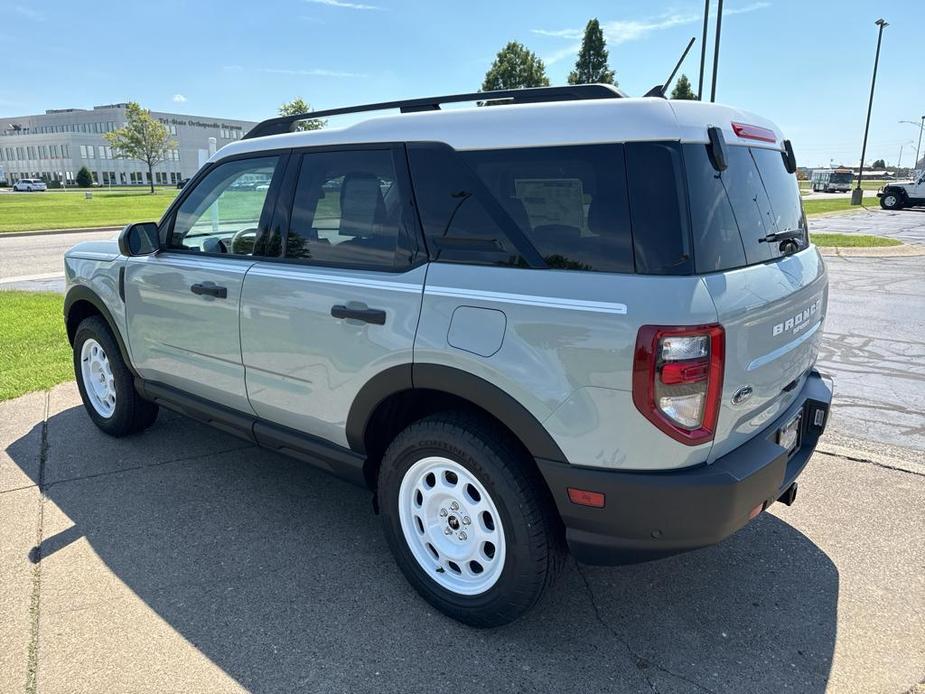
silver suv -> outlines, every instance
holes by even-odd
[[[826,267],[808,238],[791,147],[772,124],[752,114],[714,104],[627,97],[610,87],[593,85],[419,99],[273,119],[218,152],[184,188],[159,222],[128,225],[114,241],[83,243],[67,252],[65,315],[79,389],[91,420],[114,437],[142,431],[165,406],[269,448],[304,460],[371,489],[390,546],[407,579],[434,607],[466,623],[486,627],[512,621],[537,602],[569,551],[581,562],[610,564],[655,558],[720,542],[778,500],[792,504],[799,476],[826,424],[832,389],[814,368],[827,302]],[[298,119],[389,108],[402,110],[343,128],[293,133]],[[441,103],[491,101],[491,107],[440,110]]]

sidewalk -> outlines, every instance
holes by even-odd
[[[717,547],[651,563],[615,568],[576,567],[574,563],[535,610],[514,625],[484,632],[463,627],[436,613],[409,588],[390,557],[367,493],[316,470],[166,412],[145,434],[116,441],[93,428],[71,383],[0,404],[0,691],[49,693],[291,691],[457,692],[467,689],[575,692],[904,692],[925,677],[925,475],[819,453],[809,464],[794,507],[777,506]]]

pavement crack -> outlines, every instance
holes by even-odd
[[[34,694],[37,690],[39,626],[41,586],[43,529],[44,521],[44,509],[46,496],[45,475],[48,452],[48,423],[50,391],[46,391],[41,432],[38,478],[39,500],[35,546],[30,558],[34,561],[32,572],[32,589],[30,601],[30,636],[27,651],[27,679],[25,685],[25,694]]]
[[[717,694],[713,690],[682,674],[673,671],[641,655],[634,650],[627,639],[621,635],[605,620],[597,602],[589,581],[580,564],[575,560],[575,567],[585,586],[592,609],[598,622],[619,642],[623,645],[626,651],[632,658],[636,667],[647,683],[650,689],[658,694],[658,690],[646,671],[650,668],[687,683],[702,691],[712,694]]]
[[[822,455],[844,459],[853,462],[865,463],[883,469],[900,472],[921,477],[925,477],[925,472],[919,472],[900,467],[890,465],[867,458],[857,457],[843,454],[843,453],[828,452],[817,447],[815,452]]]

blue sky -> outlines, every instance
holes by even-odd
[[[20,0],[0,0],[0,40],[6,60],[0,83],[0,114],[25,115],[49,108],[82,107],[134,99],[155,110],[259,120],[274,114],[279,103],[300,95],[318,108],[477,89],[496,52],[509,40],[519,40],[545,59],[552,84],[563,84],[573,63],[582,28],[590,17],[599,17],[609,43],[611,64],[624,91],[637,96],[665,78],[691,35],[699,39],[682,69],[696,83],[703,2],[699,0],[624,2],[497,0],[460,2],[380,0],[265,0],[261,3],[221,0],[139,2],[104,0],[24,2]],[[761,113],[778,123],[794,143],[800,163],[811,165],[858,161],[876,40],[875,20],[882,15],[892,24],[885,29],[867,160],[882,158],[894,165],[904,144],[903,163],[912,161],[918,130],[897,120],[918,120],[925,112],[925,77],[922,29],[925,25],[925,2],[754,0],[726,0],[716,100]]]

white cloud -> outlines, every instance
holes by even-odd
[[[306,69],[274,68],[256,68],[257,72],[293,76],[311,76],[324,77],[347,78],[366,78],[367,74],[318,68]],[[241,70],[240,66],[227,66],[226,69]]]
[[[35,21],[45,21],[45,15],[41,12],[31,7],[24,5],[14,5],[12,9],[18,14],[28,19]]]
[[[348,2],[341,0],[305,0],[305,2],[340,8],[355,10],[382,10],[382,7],[360,3]]]
[[[174,95],[173,94],[172,100],[174,103],[178,103],[179,104],[187,102],[187,98],[182,94],[178,93]]]
[[[651,33],[679,26],[702,22],[702,14],[694,12],[677,12],[662,15],[651,19],[641,20],[617,20],[601,22],[601,27],[608,45],[612,46],[645,38]],[[532,29],[532,33],[547,37],[567,39],[573,42],[568,46],[551,52],[544,58],[545,64],[550,65],[577,54],[585,28],[567,29]],[[724,16],[747,13],[770,6],[769,2],[760,1],[738,8],[729,8],[724,11]]]

